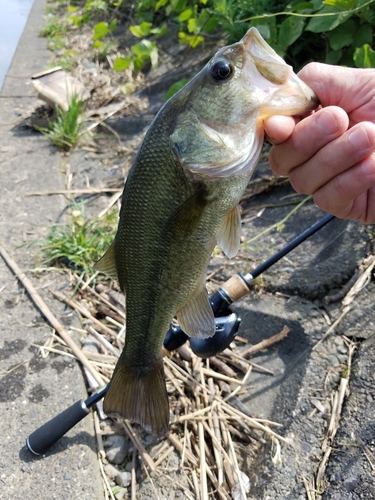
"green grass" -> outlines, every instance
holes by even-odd
[[[72,225],[62,225],[60,224],[52,226],[51,230],[47,238],[47,242],[42,248],[42,264],[45,266],[53,266],[61,268],[69,268],[89,276],[94,273],[93,266],[101,257],[106,251],[112,242],[114,237],[118,222],[118,212],[114,212],[103,217],[90,220],[85,220],[83,215],[82,208],[75,207],[72,212]]]
[[[69,107],[67,111],[64,111],[60,108],[56,106],[56,120],[50,123],[49,128],[43,128],[39,129],[52,143],[62,150],[67,151],[73,148],[78,142],[83,130],[83,122],[80,115],[85,105],[75,96],[73,96]]]
[[[72,25],[72,22],[68,19],[70,18],[54,16],[44,25],[40,31],[40,36],[49,38],[60,37],[67,32]]]

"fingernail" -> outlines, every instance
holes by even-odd
[[[322,110],[322,112],[318,114],[317,120],[317,124],[322,131],[327,135],[331,135],[337,131],[338,125],[335,116],[329,111]]]
[[[349,135],[349,139],[353,146],[357,148],[358,149],[366,149],[370,147],[371,146],[366,130],[362,127],[356,127]]]

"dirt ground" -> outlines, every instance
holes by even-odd
[[[248,295],[232,306],[242,319],[239,334],[253,345],[277,333],[286,325],[291,330],[285,340],[255,355],[253,361],[273,374],[254,369],[242,400],[252,415],[281,423],[278,432],[291,443],[281,443],[281,459],[275,460],[275,444],[268,439],[265,444],[254,441],[239,452],[242,468],[250,478],[249,500],[375,499],[375,390],[373,382],[375,358],[373,293],[375,288],[371,272],[365,286],[353,296],[349,310],[342,307],[343,292],[336,302],[326,302],[325,297],[337,294],[372,253],[373,226],[335,219],[266,272]],[[33,11],[1,95],[1,122],[0,163],[1,175],[0,244],[5,246],[24,270],[36,267],[35,251],[25,243],[42,238],[68,202],[62,195],[35,198],[26,195],[31,191],[60,189],[64,187],[66,171],[72,174],[73,188],[119,185],[150,122],[163,102],[163,95],[173,79],[173,69],[162,67],[148,78],[145,88],[137,97],[144,103],[127,116],[109,118],[106,122],[119,136],[102,129],[97,138],[97,152],[78,149],[64,157],[38,133],[23,126],[24,118],[40,103],[30,89],[29,77],[46,66],[48,59],[44,41],[37,36],[42,20],[44,1],[35,0]],[[0,331],[0,404],[3,427],[0,466],[0,499],[104,499],[91,417],[86,418],[44,456],[35,458],[24,447],[25,437],[37,427],[78,399],[85,397],[84,383],[79,366],[66,357],[50,355],[46,360],[41,359],[33,345],[45,341],[51,330],[5,264],[0,260],[0,305],[2,316]],[[283,220],[295,205],[295,195],[287,182],[269,189],[243,202],[243,244],[237,257],[230,262],[219,253],[213,257],[207,274],[216,273],[209,286],[213,290],[237,272],[247,273],[324,215],[310,200],[287,220],[281,232],[273,230],[253,241],[248,241],[270,226]],[[147,479],[141,481],[137,496],[141,500],[160,498],[194,498],[181,489],[179,474],[160,476],[154,481],[156,493]],[[74,314],[51,297],[48,290],[65,287],[65,276],[53,274],[29,274],[49,306],[64,324],[74,324]],[[102,196],[86,201],[86,215],[95,217],[108,203],[108,197]],[[269,179],[271,173],[264,159],[258,168],[254,179]],[[343,312],[347,312],[327,337],[326,333]],[[177,454],[173,458],[177,469],[180,458]],[[163,76],[168,73],[168,80],[163,85]]]

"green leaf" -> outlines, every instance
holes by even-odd
[[[329,6],[325,6],[317,13],[319,16],[311,19],[305,29],[305,31],[311,31],[317,33],[319,33],[332,30],[352,16],[352,13],[344,13],[339,8]]]
[[[268,26],[266,25],[258,25],[256,26],[259,32],[264,39],[268,39],[270,36],[270,30]]]
[[[314,10],[314,6],[312,2],[302,2],[292,7],[294,8],[291,10],[294,12],[309,14],[307,13],[312,13]]]
[[[165,24],[160,27],[154,28],[149,32],[153,34],[158,38],[166,34],[167,30],[167,25]]]
[[[69,5],[68,8],[69,12],[73,13],[77,11],[78,9],[78,7],[76,7]]]
[[[164,98],[166,101],[176,93],[188,83],[189,79],[185,78],[174,83],[168,90]]]
[[[333,50],[337,50],[352,44],[355,31],[356,31],[357,25],[353,19],[349,19],[344,23],[338,26],[327,34],[330,42],[330,46]]]
[[[145,62],[150,61],[153,70],[157,66],[158,60],[158,52],[157,47],[155,43],[148,40],[142,40],[140,43],[136,44],[131,47],[132,52],[136,55],[137,59],[134,62],[135,68],[141,68]]]
[[[204,29],[203,28],[209,20],[210,16],[207,12],[208,11],[203,10],[200,14],[197,21],[197,28],[200,30]]]
[[[375,52],[367,43],[360,48],[357,48],[354,53],[353,57],[356,67],[361,68],[373,68],[375,65]]]
[[[286,50],[292,43],[298,39],[302,32],[304,27],[304,19],[299,17],[289,16],[282,22],[279,29],[278,44],[281,49]]]
[[[130,26],[129,29],[134,36],[138,38],[142,38],[148,35],[149,35],[152,24],[152,23],[147,22],[143,22],[139,25],[135,26]]]
[[[366,44],[370,45],[371,46],[372,45],[373,37],[373,31],[371,26],[369,23],[365,23],[361,25],[360,25],[354,37],[353,46],[354,47],[361,47]]]
[[[134,65],[134,72],[137,73],[142,69],[144,65],[144,61],[141,59],[135,59],[133,63]]]
[[[140,43],[136,44],[131,47],[132,52],[138,57],[144,58],[145,57],[149,57],[150,53],[152,49],[152,42],[148,40],[142,40]]]
[[[342,50],[341,49],[337,50],[329,51],[325,58],[325,63],[328,64],[337,64],[340,60],[342,56]]]
[[[217,27],[218,23],[219,22],[217,17],[213,16],[212,15],[205,25],[203,31],[206,33],[210,33]]]
[[[95,49],[98,49],[102,47],[104,45],[103,42],[98,40],[99,41],[95,41],[93,44],[93,48]]]
[[[193,9],[189,8],[180,13],[178,17],[178,18],[180,22],[183,22],[189,20],[194,14],[194,13]]]
[[[213,0],[213,2],[215,10],[216,10],[224,15],[226,14],[227,10],[227,1],[225,0]]]
[[[179,35],[180,43],[189,45],[193,48],[197,47],[198,45],[204,41],[204,37],[197,35],[189,35],[183,32],[179,32]]]
[[[111,33],[115,31],[117,27],[117,19],[113,19],[110,23],[109,26],[109,30]]]
[[[174,12],[181,12],[186,9],[186,0],[170,0],[170,3]]]
[[[132,60],[131,58],[119,57],[115,59],[113,63],[113,69],[116,71],[122,71],[129,68],[132,62]]]
[[[155,11],[156,11],[161,7],[165,6],[168,2],[170,0],[158,0],[157,4],[156,2]]]
[[[195,31],[197,24],[197,20],[194,18],[190,18],[188,22],[188,29],[189,33],[193,33]]]
[[[76,27],[79,27],[81,23],[81,18],[77,16],[70,16],[70,19]]]
[[[345,10],[349,10],[353,8],[357,2],[357,0],[324,0],[324,4],[328,6],[332,6]]]
[[[100,22],[94,26],[94,32],[93,39],[95,40],[99,40],[106,36],[107,35],[109,30],[108,28],[108,24],[105,22]]]

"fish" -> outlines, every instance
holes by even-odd
[[[163,368],[162,351],[163,339],[174,316],[189,337],[204,339],[215,335],[215,321],[205,285],[205,273],[216,243],[230,259],[235,256],[240,244],[241,222],[239,202],[258,161],[264,137],[263,120],[272,115],[302,115],[318,107],[318,100],[313,92],[266,42],[253,26],[240,41],[220,49],[197,75],[165,103],[152,122],[132,165],[124,187],[118,229],[113,242],[107,252],[96,264],[95,268],[118,280],[126,302],[126,332],[125,345],[116,365],[104,403],[105,414],[123,417],[139,424],[147,431],[159,436],[167,434],[169,426],[169,404]]]

